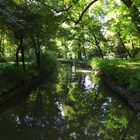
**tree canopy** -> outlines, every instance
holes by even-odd
[[[41,54],[51,50],[55,52],[58,57],[71,57],[79,59],[87,59],[91,57],[108,57],[113,56],[122,58],[127,56],[132,59],[138,56],[140,32],[140,25],[139,12],[140,4],[138,0],[89,0],[22,0],[1,0],[0,3],[0,56],[2,60],[5,59],[12,61],[16,60],[17,66],[20,60],[25,68],[25,61],[30,59],[30,61],[34,60],[34,56],[36,56],[35,60],[39,68],[41,65]]]

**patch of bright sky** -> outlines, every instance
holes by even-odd
[[[120,0],[116,0],[116,3],[120,6],[121,5],[121,1]]]
[[[70,26],[65,22],[63,23],[62,24],[63,29],[64,28],[68,28]]]

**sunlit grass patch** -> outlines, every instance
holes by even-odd
[[[111,77],[112,78],[128,90],[128,93],[135,94],[136,94],[140,95],[140,61],[124,60],[115,59],[111,60],[107,59],[96,59],[98,60],[94,60],[90,63],[93,68],[95,68],[94,67],[98,69],[107,76]]]

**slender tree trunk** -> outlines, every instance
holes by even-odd
[[[18,53],[19,55],[20,46],[18,46],[16,50],[16,65],[19,66],[19,58]]]
[[[121,36],[120,32],[117,32],[119,37],[119,39],[123,47],[128,55],[131,59],[133,58],[131,54],[127,48],[126,47],[121,37]]]
[[[3,44],[4,40],[5,36],[4,38],[4,33],[1,33],[0,38],[0,54],[1,52],[0,56],[3,57],[4,57],[5,53],[4,55],[5,49]]]
[[[22,61],[23,69],[25,69],[25,62],[24,53],[23,40],[23,36],[20,40],[20,42],[16,50],[16,65],[19,66],[19,52],[21,49],[21,53]]]
[[[79,49],[78,54],[78,60],[82,60],[81,51]]]
[[[40,52],[40,47],[39,36],[37,39],[37,56],[38,60],[37,58],[38,63],[38,67],[40,70],[41,65]]]
[[[37,65],[40,70],[41,65],[40,62],[40,46],[38,46],[38,42],[37,44],[33,36],[31,36],[32,41],[35,52]]]
[[[35,46],[36,59],[38,68],[40,69],[41,66],[40,61],[40,51],[37,46],[36,48]]]
[[[2,34],[0,34],[0,58],[2,55]]]
[[[79,45],[78,52],[78,60],[82,60],[81,47],[81,45],[79,41],[78,43],[78,47]]]
[[[83,53],[86,60],[87,58],[86,51],[84,45],[83,46]]]
[[[38,51],[37,56],[38,60],[37,58],[38,64],[38,68],[42,67],[41,66],[41,62],[40,55],[40,47],[38,45]]]
[[[25,69],[25,60],[24,51],[24,47],[22,45],[21,49],[22,59],[22,64],[24,71]]]
[[[98,43],[97,39],[95,35],[93,35],[94,37],[95,43],[99,51],[101,59],[102,58],[104,58],[102,51],[99,45],[99,41]]]
[[[134,59],[136,55],[135,50],[136,49],[134,45],[133,40],[131,40],[132,50],[133,51],[132,54],[133,59]]]
[[[41,44],[40,37],[40,33],[38,29],[37,31],[37,43],[38,55],[38,67],[40,70],[41,64],[41,55],[40,48]]]
[[[37,49],[35,40],[33,36],[31,36],[32,41],[35,52],[36,58],[37,60]]]

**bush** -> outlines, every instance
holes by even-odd
[[[0,63],[0,72],[1,76],[5,81],[6,82],[9,84],[13,84],[17,85],[22,84],[25,82],[30,82],[30,81],[33,77],[37,76],[43,72],[44,72],[49,75],[51,73],[52,73],[55,68],[56,62],[56,58],[54,53],[50,52],[49,52],[47,53],[46,53],[42,55],[41,56],[41,68],[42,69],[38,70],[36,65],[34,64],[36,63],[29,62],[31,63],[27,62],[26,63],[26,69],[24,70],[22,66],[22,62],[21,64],[20,62],[18,67],[14,64],[16,63],[7,63],[9,62],[4,63]]]
[[[48,69],[53,69],[55,67],[56,63],[56,56],[54,52],[50,51],[47,52],[42,54],[41,57],[41,70]]]
[[[26,71],[24,71],[22,65],[18,66],[18,67],[13,64],[14,65],[8,65],[4,67],[2,71],[3,71],[3,73],[8,81],[11,82],[16,83],[18,84],[24,82],[22,81],[27,81],[31,79],[32,76],[36,75],[36,71],[32,68],[30,67],[32,66],[26,66]]]
[[[135,62],[128,60],[121,60],[115,59],[111,60],[107,59],[95,59],[97,60],[92,60],[90,63],[92,67],[98,69],[107,76],[112,78],[118,82],[118,84],[122,85],[122,86],[126,87],[129,94],[134,94],[132,93],[139,94],[140,96],[140,62]]]

